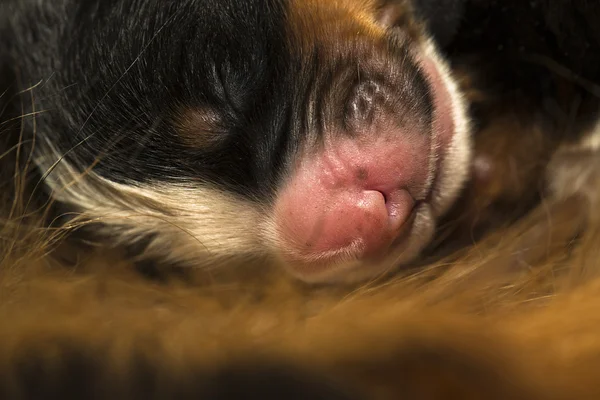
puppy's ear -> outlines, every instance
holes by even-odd
[[[382,0],[378,10],[377,18],[381,25],[390,28],[397,26],[406,26],[412,19],[416,19],[423,24],[427,31],[441,47],[448,45],[451,41],[457,32],[463,17],[465,0],[413,0],[412,2],[407,0]]]

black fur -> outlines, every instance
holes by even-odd
[[[117,181],[179,180],[183,178],[204,177],[235,184],[258,186],[258,180],[272,179],[273,148],[277,146],[285,109],[290,100],[283,94],[265,109],[281,118],[255,112],[257,107],[275,97],[272,93],[280,55],[284,54],[282,32],[283,16],[282,3],[274,1],[219,2],[220,7],[213,7],[209,1],[159,2],[88,1],[78,2],[65,0],[58,2],[10,2],[3,5],[2,15],[11,15],[11,21],[4,25],[4,33],[8,30],[10,62],[18,71],[19,80],[16,84],[20,90],[42,81],[44,86],[37,92],[36,108],[51,110],[37,118],[62,153],[70,151],[68,159],[88,166],[101,156],[97,171]],[[178,107],[218,109],[227,136],[222,148],[209,153],[183,145],[174,131],[171,120]],[[265,122],[257,119],[277,119],[269,125],[277,132],[264,132],[259,139],[251,126]]]
[[[416,11],[427,23],[428,29],[439,45],[444,46],[448,45],[452,40],[456,34],[462,22],[466,0],[414,0],[414,4]]]
[[[457,64],[463,64],[465,69],[480,77],[477,85],[490,97],[498,99],[488,109],[486,119],[492,118],[508,105],[514,106],[514,110],[527,110],[533,119],[539,116],[553,126],[547,133],[557,132],[560,136],[566,131],[571,132],[571,136],[596,122],[600,95],[600,36],[600,3],[596,1],[578,0],[467,0],[461,26],[448,50],[450,58]]]
[[[313,91],[326,92],[341,67],[354,71],[360,50],[340,49],[350,53],[345,61],[349,65],[333,65],[313,54],[299,54],[288,46],[286,0],[228,0],[224,1],[186,0],[177,2],[100,0],[39,2],[4,1],[0,10],[2,14],[0,60],[14,81],[9,84],[14,93],[38,84],[33,91],[35,110],[47,110],[34,119],[42,134],[48,137],[67,160],[83,169],[96,162],[95,171],[115,182],[205,182],[254,199],[270,196],[307,131],[320,128],[291,121],[305,121],[314,110],[306,108],[307,95]],[[202,148],[188,144],[178,134],[174,123],[179,113],[188,110],[217,113],[214,129],[221,138],[215,146]],[[409,60],[404,69],[403,85],[396,88],[405,110],[417,109],[426,114],[430,108],[427,85]],[[343,91],[333,96],[337,102],[332,108],[343,110],[353,91]],[[362,80],[378,80],[377,74],[365,63]],[[21,97],[25,113],[34,111],[28,94]],[[407,50],[400,46],[397,50],[398,63],[406,59]],[[25,131],[31,133],[34,118],[28,118]],[[334,88],[350,87],[357,82],[337,83]],[[394,38],[390,33],[390,46],[396,46]]]

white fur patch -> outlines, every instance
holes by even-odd
[[[146,185],[114,183],[91,172],[80,174],[65,161],[61,161],[47,178],[45,183],[52,189],[52,196],[57,200],[74,207],[81,214],[75,221],[91,221],[100,223],[96,232],[106,235],[116,244],[132,244],[151,234],[155,235],[145,252],[146,256],[197,266],[213,266],[218,261],[242,254],[248,256],[265,254],[263,231],[263,213],[252,203],[235,198],[231,195],[215,189],[186,183]],[[48,157],[38,157],[37,162],[43,171],[53,164]]]
[[[468,176],[471,163],[472,153],[471,126],[467,104],[457,84],[451,75],[450,69],[446,61],[441,58],[435,44],[432,39],[428,39],[423,49],[425,55],[431,59],[437,68],[451,99],[452,107],[452,115],[454,126],[454,134],[448,146],[443,164],[440,168],[437,188],[435,188],[434,197],[432,205],[435,217],[442,215],[453,203],[463,187]]]
[[[550,162],[547,171],[547,182],[552,198],[562,200],[575,195],[584,196],[595,208],[600,202],[600,117],[593,128],[586,132],[578,143],[561,146],[556,152]]]

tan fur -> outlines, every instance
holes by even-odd
[[[62,346],[67,344],[91,353],[109,370],[128,379],[135,350],[149,357],[157,371],[176,371],[197,365],[209,369],[240,358],[259,363],[262,357],[274,357],[334,376],[381,398],[395,398],[411,387],[418,393],[442,389],[440,398],[489,398],[496,393],[516,393],[506,398],[593,398],[598,395],[595,383],[599,344],[597,329],[598,284],[577,279],[568,287],[561,287],[565,279],[554,275],[567,266],[572,270],[566,275],[577,275],[585,263],[594,261],[576,254],[565,262],[564,246],[570,236],[550,246],[548,240],[539,240],[537,253],[528,265],[515,255],[522,237],[517,228],[503,233],[504,241],[490,240],[447,270],[440,264],[420,274],[348,292],[307,292],[281,276],[197,288],[175,282],[160,287],[146,282],[128,273],[128,265],[100,255],[99,261],[87,260],[78,269],[88,271],[76,273],[53,266],[18,265],[20,270],[5,269],[3,289],[2,320],[11,322],[0,325],[3,371],[12,370],[11,360],[38,356],[50,371],[59,367]],[[536,220],[519,228],[523,230],[540,228]],[[593,230],[587,232],[591,240],[599,234]],[[454,389],[455,396],[448,396],[448,386]],[[560,234],[564,226],[551,225]],[[589,245],[585,239],[579,245],[582,249]],[[17,283],[12,283],[15,274],[21,276]],[[476,397],[466,397],[466,392],[474,392]]]
[[[418,398],[435,399],[600,399],[600,305],[599,202],[597,180],[597,138],[600,130],[593,130],[580,147],[564,147],[554,154],[548,173],[550,194],[541,204],[511,226],[500,228],[475,244],[419,270],[401,271],[394,277],[349,287],[308,287],[288,278],[282,271],[248,262],[248,269],[216,271],[158,282],[146,280],[120,254],[69,247],[63,230],[40,229],[35,220],[12,211],[0,228],[0,398],[18,398],[34,388],[66,398],[72,386],[82,383],[74,372],[90,371],[97,396],[106,398],[145,397],[145,389],[165,398],[223,366],[249,364],[251,370],[272,359],[330,378],[352,392],[376,399]],[[49,181],[58,197],[67,190],[92,211],[71,222],[75,226],[99,220],[118,225],[116,242],[129,240],[142,227],[165,231],[172,243],[153,242],[147,252],[161,252],[161,245],[174,245],[174,258],[188,258],[197,228],[217,245],[230,234],[250,229],[252,235],[235,236],[241,249],[250,250],[267,230],[253,209],[210,188],[180,188],[175,191],[149,191],[100,182],[94,175],[77,176],[62,162]],[[210,214],[210,204],[233,213],[246,209],[242,225],[232,226],[215,219],[198,222],[199,215]],[[490,130],[506,134],[517,126],[524,137],[540,127],[508,123],[500,118]],[[488,192],[492,199],[507,193],[505,180],[500,190]],[[195,197],[201,194],[207,199],[200,210]],[[73,266],[61,260],[62,254],[75,261]],[[28,202],[17,196],[15,204]],[[195,215],[181,212],[193,208]],[[515,199],[524,193],[516,189]]]
[[[177,129],[180,138],[193,147],[202,148],[213,146],[219,143],[225,135],[221,126],[221,122],[217,113],[209,109],[187,109],[180,112],[174,124]]]
[[[594,399],[599,397],[598,372],[600,368],[599,267],[598,243],[600,227],[597,222],[598,198],[585,192],[551,197],[512,227],[502,229],[463,253],[415,272],[403,272],[393,279],[352,288],[307,288],[276,270],[217,277],[210,283],[191,284],[176,279],[162,284],[148,282],[134,272],[131,265],[105,253],[83,252],[74,270],[46,257],[34,261],[38,252],[30,251],[26,258],[20,258],[18,249],[3,260],[0,316],[0,376],[11,394],[23,390],[17,367],[26,361],[41,366],[46,382],[63,379],[60,371],[68,370],[70,355],[84,353],[102,379],[116,379],[117,387],[133,387],[138,359],[141,355],[156,375],[155,387],[166,392],[183,380],[193,380],[223,365],[248,363],[257,367],[265,360],[279,360],[327,377],[371,398],[394,399],[402,396],[437,399]],[[40,244],[48,233],[40,231],[29,239]],[[563,167],[575,166],[570,158]]]

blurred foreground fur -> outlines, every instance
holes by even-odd
[[[11,198],[8,191],[2,192],[12,211],[3,224],[0,305],[0,398],[262,398],[276,398],[569,399],[600,398],[600,280],[598,276],[600,225],[598,180],[600,167],[596,152],[565,147],[554,154],[549,170],[558,189],[515,224],[497,230],[477,243],[443,261],[433,261],[419,271],[406,271],[388,282],[372,282],[357,288],[311,288],[291,281],[279,272],[244,266],[229,273],[181,274],[149,279],[119,254],[63,242],[66,231],[37,228],[38,213],[27,214],[28,195]],[[12,186],[26,187],[15,173]],[[500,123],[490,129],[503,129]]]

